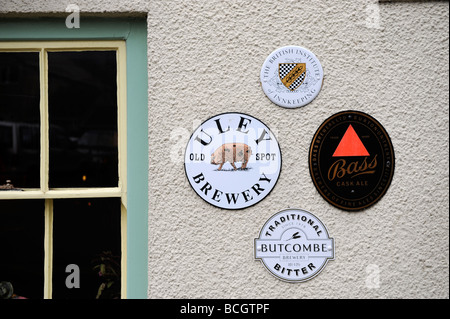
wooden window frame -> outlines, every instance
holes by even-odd
[[[38,41],[16,42],[0,42],[0,52],[39,52],[40,94],[40,189],[24,189],[20,191],[8,191],[0,192],[0,200],[11,200],[44,199],[45,203],[44,263],[44,299],[52,299],[53,247],[53,200],[57,199],[80,198],[121,198],[121,296],[126,296],[127,238],[127,142],[126,135],[127,131],[126,88],[126,48],[125,41]],[[118,143],[118,187],[66,188],[49,188],[49,158],[48,81],[48,52],[84,52],[86,51],[115,51],[117,67],[117,113]]]
[[[144,12],[141,16],[125,17],[90,17],[82,16],[80,22],[80,28],[67,28],[65,24],[66,16],[58,17],[4,18],[0,19],[0,42],[5,41],[13,42],[20,41],[64,41],[102,40],[113,41],[120,40],[125,41],[126,46],[127,110],[127,180],[126,195],[127,210],[126,223],[127,235],[126,264],[126,294],[121,298],[134,299],[148,299],[148,199],[149,195],[148,160],[149,145],[148,140],[148,113],[149,109],[148,94],[148,61],[147,16]],[[52,196],[50,191],[43,196]]]

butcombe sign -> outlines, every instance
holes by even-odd
[[[334,259],[334,239],[330,237],[327,229],[323,223],[314,215],[304,210],[296,209],[289,209],[280,212],[272,216],[261,229],[259,236],[254,242],[254,251],[255,259],[260,260],[268,271],[276,277],[284,281],[293,282],[303,282],[312,279],[321,272],[329,261]]]
[[[226,209],[242,209],[256,204],[268,195],[274,187],[279,177],[281,169],[281,153],[279,145],[274,135],[268,127],[259,120],[249,115],[241,113],[223,113],[210,118],[199,126],[192,135],[188,143],[185,154],[185,172],[191,186],[200,197],[214,206]]]
[[[271,53],[266,59],[261,69],[260,78],[262,88],[267,97],[274,103],[282,107],[289,108],[295,108],[303,106],[311,102],[319,93],[321,89],[323,80],[323,70],[320,62],[316,56],[307,49],[297,46],[287,46],[278,49]]]
[[[379,122],[367,114],[357,111],[345,111],[336,114],[327,119],[318,129],[312,141],[309,154],[309,163],[310,173],[315,186],[321,195],[331,204],[339,208],[350,211],[360,210],[369,207],[379,200],[386,192],[391,182],[394,171],[394,150],[390,139],[386,131]]]

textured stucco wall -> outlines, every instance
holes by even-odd
[[[0,12],[41,15],[63,12],[68,3],[76,3],[86,13],[148,13],[149,93],[149,298],[449,298],[449,74],[448,1],[377,2],[368,0],[352,1],[286,1],[192,0],[179,1],[153,0],[36,1],[0,0]],[[219,210],[206,203],[195,194],[186,179],[183,166],[183,152],[192,130],[209,117],[227,111],[244,112],[260,119],[276,132],[283,156],[283,168],[278,184],[267,198],[255,206],[239,211]],[[332,114],[347,109],[359,110],[370,114],[382,123],[392,139],[396,157],[396,170],[389,191],[376,205],[362,212],[348,213],[332,207],[318,194],[310,178],[308,167],[308,151],[312,137],[319,125]],[[289,207],[306,209],[319,217],[325,224],[336,243],[336,256],[318,277],[301,284],[284,283],[270,275],[262,265],[253,259],[253,242],[266,220],[275,213]],[[264,96],[259,81],[259,72],[266,56],[275,49],[285,45],[298,45],[308,48],[318,56],[324,69],[325,79],[321,93],[311,104],[299,109],[284,109],[273,104]],[[379,288],[367,283],[375,274],[374,269],[379,269]]]

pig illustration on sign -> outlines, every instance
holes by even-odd
[[[251,148],[247,145],[243,143],[226,143],[219,147],[211,156],[211,164],[215,165],[219,165],[218,170],[221,170],[224,164],[228,162],[233,166],[234,170],[237,170],[235,163],[240,161],[242,164],[240,168],[245,169],[247,165],[250,156],[251,156],[252,152]]]

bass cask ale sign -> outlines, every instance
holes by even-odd
[[[185,170],[188,181],[196,193],[207,202],[217,207],[225,209],[242,209],[254,205],[266,197],[274,187],[279,177],[281,170],[281,151],[275,136],[267,126],[259,120],[249,115],[241,113],[223,113],[210,118],[199,126],[192,135],[188,143],[185,154]]]
[[[267,57],[261,69],[260,78],[262,88],[267,97],[274,103],[282,107],[289,108],[296,108],[301,107],[311,102],[319,93],[321,89],[323,80],[323,70],[320,62],[316,56],[308,50],[299,46],[285,46],[274,51]]]
[[[318,129],[312,141],[309,154],[309,162],[310,174],[315,186],[321,195],[331,204],[343,210],[352,211],[362,210],[376,203],[386,192],[393,178],[395,162],[394,150],[390,139],[386,131],[379,122],[367,114],[356,111],[345,111],[336,114],[327,119]]]
[[[330,237],[327,229],[323,223],[315,216],[309,212],[299,209],[287,209],[272,216],[261,229],[259,236],[254,242],[254,249],[255,259],[260,260],[269,272],[276,277],[284,281],[291,282],[303,282],[311,279],[318,275],[324,268],[329,260],[334,260],[334,239]]]

